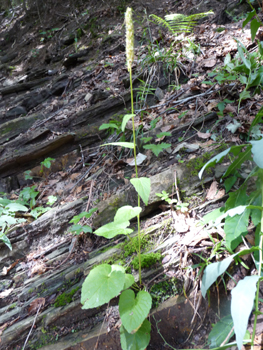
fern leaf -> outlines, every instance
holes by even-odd
[[[159,25],[161,25],[165,27],[169,30],[174,33],[174,31],[170,24],[165,20],[160,17],[157,16],[153,14],[148,17],[152,17],[155,22]]]

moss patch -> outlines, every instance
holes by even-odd
[[[174,295],[179,294],[181,293],[182,289],[181,283],[175,278],[172,278],[172,279],[158,283],[152,286],[150,293],[152,297],[153,307],[158,307],[158,305]]]
[[[147,254],[141,254],[141,267],[144,268],[148,268],[155,264],[161,260],[162,256],[160,253],[149,253]],[[132,264],[134,269],[137,270],[139,269],[139,260],[138,256],[136,256],[131,263]]]
[[[57,297],[55,302],[54,305],[56,308],[59,307],[64,306],[72,302],[72,298],[75,293],[81,288],[79,287],[78,287],[74,289],[67,293],[67,292],[62,293],[62,294]]]

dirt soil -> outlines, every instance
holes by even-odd
[[[208,211],[223,204],[227,197],[217,174],[209,175],[202,186],[197,176],[202,164],[198,161],[206,151],[210,154],[229,144],[239,144],[262,104],[262,93],[242,101],[238,111],[238,98],[243,86],[228,84],[220,87],[209,74],[214,69],[221,66],[228,52],[233,58],[237,51],[236,37],[251,51],[257,46],[251,40],[249,27],[242,28],[242,21],[248,8],[246,3],[237,1],[170,1],[133,1],[115,0],[110,2],[83,1],[78,6],[70,2],[56,1],[39,12],[26,14],[18,7],[8,14],[0,13],[0,190],[10,199],[17,199],[24,187],[34,186],[39,193],[33,207],[46,207],[49,195],[58,197],[49,217],[47,213],[35,220],[32,215],[24,216],[26,222],[12,228],[8,235],[13,247],[12,253],[3,243],[0,248],[0,315],[0,349],[25,349],[97,349],[118,348],[118,312],[112,307],[89,312],[80,310],[80,288],[88,270],[87,264],[108,246],[114,247],[122,239],[109,241],[89,233],[76,236],[69,232],[71,217],[105,202],[104,208],[100,207],[100,214],[81,222],[96,228],[111,220],[107,210],[112,196],[118,196],[121,192],[128,193],[129,179],[134,176],[134,167],[128,163],[133,159],[130,152],[111,147],[99,147],[106,141],[116,141],[119,136],[99,129],[100,125],[111,122],[120,125],[121,118],[130,108],[128,71],[126,67],[124,13],[128,4],[134,11],[135,39],[135,60],[133,64],[135,95],[136,125],[142,136],[154,136],[157,143],[163,142],[172,144],[157,157],[153,152],[140,147],[140,151],[146,156],[140,167],[140,176],[156,176],[172,169],[172,180],[180,188],[172,190],[174,198],[189,203],[189,212],[183,215],[176,213],[165,202],[155,199],[149,208],[144,208],[142,226],[145,230],[162,223],[168,218],[172,220],[172,226],[166,225],[155,237],[155,248],[176,237],[175,241],[160,248],[163,268],[145,278],[145,283],[150,286],[175,278],[179,281],[176,291],[169,289],[169,297],[184,293],[188,295],[182,304],[169,305],[156,313],[156,319],[162,317],[166,322],[158,328],[158,322],[154,319],[149,349],[184,348],[207,348],[207,338],[212,325],[218,321],[218,295],[212,295],[213,304],[210,308],[205,300],[200,301],[200,282],[196,277],[199,270],[193,271],[190,266],[201,262],[196,254],[209,255],[212,241],[195,227],[198,219]],[[210,11],[214,12],[199,22],[190,36],[190,43],[183,34],[177,40],[163,27],[152,22],[151,14],[161,17],[173,13],[193,14]],[[58,296],[75,288],[76,292],[68,306],[62,306],[51,316]],[[182,165],[187,187],[198,182],[193,192],[181,193],[183,180],[176,180],[176,173]],[[240,269],[233,273],[237,281],[250,272]],[[49,169],[39,164],[48,157],[54,158]],[[146,81],[150,88],[147,97],[139,80]],[[98,341],[96,329],[102,330],[101,322],[107,328]],[[234,132],[230,132],[233,118],[240,124]],[[223,114],[219,117],[218,103],[224,101]],[[159,132],[171,132],[170,136],[155,137]],[[187,314],[180,324],[180,307]],[[131,136],[128,123],[125,139],[129,140]],[[24,171],[29,171],[33,179],[25,179]],[[85,338],[88,332],[96,334],[92,340]],[[229,295],[222,299],[228,306]],[[166,61],[160,58],[169,51]],[[228,284],[228,292],[234,287]],[[172,332],[167,326],[172,323]]]

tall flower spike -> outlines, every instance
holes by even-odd
[[[132,18],[132,9],[128,7],[125,14],[126,32],[126,53],[128,70],[131,71],[132,63],[134,59],[134,30]]]

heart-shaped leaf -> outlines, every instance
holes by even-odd
[[[120,330],[121,346],[123,350],[145,350],[147,347],[150,341],[150,337],[151,325],[150,323],[146,318],[137,332],[133,334],[128,333],[126,329],[125,329],[123,325],[120,328]]]
[[[125,280],[125,274],[124,269],[119,266],[115,265],[102,264],[92,269],[82,285],[81,298],[81,302],[83,305],[83,309],[87,309],[97,307],[109,302],[113,298],[117,296],[120,293],[124,286]]]
[[[109,223],[101,227],[95,231],[94,232],[95,235],[106,237],[104,238],[110,239],[118,235],[122,234],[126,235],[131,233],[134,231],[133,230],[126,227],[130,225],[130,223],[129,221],[123,222],[114,222],[116,221]]]
[[[114,222],[126,222],[139,215],[142,209],[141,207],[124,206],[119,209],[118,209],[114,218]]]
[[[126,330],[130,333],[139,328],[143,322],[146,318],[150,310],[152,302],[152,299],[149,293],[142,291],[139,292],[136,297],[134,292],[129,289],[124,291],[123,291],[120,297],[119,302],[119,311],[122,323]]]

